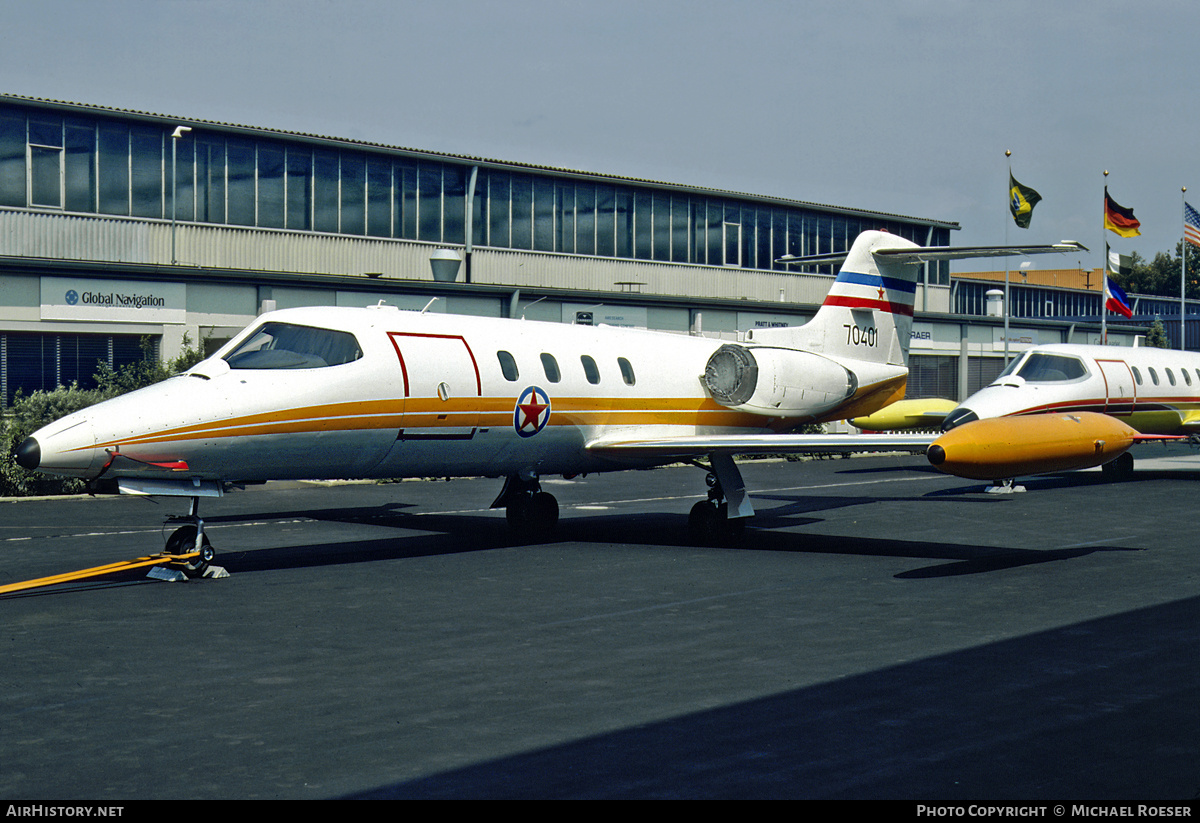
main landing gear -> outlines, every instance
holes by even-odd
[[[706,477],[708,488],[708,499],[696,503],[690,511],[688,521],[688,534],[692,543],[700,545],[720,545],[736,541],[744,532],[747,519],[754,513],[738,468],[730,454],[714,454],[710,456],[711,467]],[[698,468],[706,468],[697,463]]]
[[[740,472],[731,454],[715,453],[709,456],[710,466],[696,465],[707,470],[708,498],[693,505],[688,518],[688,532],[692,543],[704,545],[725,544],[735,540],[744,533],[746,522],[754,513]],[[551,537],[559,519],[558,503],[554,496],[541,490],[537,473],[524,472],[506,478],[505,484],[490,508],[505,508],[507,523],[520,539],[539,540]]]
[[[514,475],[507,478],[500,494],[492,504],[490,508],[505,508],[507,522],[518,538],[539,540],[550,537],[555,530],[559,516],[559,508],[555,496],[541,490],[537,474]]]

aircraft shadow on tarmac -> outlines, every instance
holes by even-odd
[[[427,514],[416,516],[394,511],[399,506],[330,509],[316,512],[272,513],[271,518],[363,523],[409,532],[367,540],[319,543],[247,550],[218,550],[218,563],[234,574],[388,560],[509,548],[532,544],[513,537],[502,517],[473,514]],[[946,562],[897,574],[897,579],[920,579],[983,573],[1076,558],[1103,551],[1141,551],[1135,548],[1099,545],[1076,548],[1037,550],[956,543],[824,534],[801,534],[781,529],[821,522],[819,518],[797,518],[795,513],[861,504],[862,498],[753,496],[757,499],[790,500],[788,505],[760,511],[753,523],[736,542],[709,547],[718,550],[742,550],[931,559]],[[554,537],[541,543],[614,544],[693,548],[686,540],[685,515],[652,513],[572,516],[567,507]]]
[[[276,522],[297,521],[302,533],[305,521],[367,525],[395,530],[375,539],[315,543],[242,550],[214,535],[218,564],[233,574],[370,562],[509,548],[530,544],[514,537],[502,516],[476,513],[429,513],[408,502],[390,501],[382,505],[261,512],[244,511],[205,517],[210,526],[258,521]],[[895,574],[896,579],[913,580],[976,574],[1067,560],[1107,551],[1142,551],[1125,546],[1105,545],[1039,550],[960,543],[798,532],[794,529],[823,522],[822,518],[805,515],[863,504],[862,497],[807,495],[801,491],[794,494],[752,493],[758,512],[744,534],[732,542],[708,547],[715,549],[926,559],[940,562]],[[565,505],[555,536],[545,542],[693,548],[687,540],[686,515],[674,513],[571,513],[572,505]],[[984,487],[975,484],[921,494],[877,499],[892,502],[946,502],[1003,503],[1002,499],[980,493]],[[1036,479],[1026,486],[1045,488],[1106,483],[1098,473],[1075,473]],[[5,596],[39,596],[118,583],[144,582],[143,573],[102,581],[72,584]],[[1136,475],[1137,481],[1177,477],[1179,473],[1147,472]],[[873,472],[877,468],[847,470]]]
[[[794,798],[968,800],[1182,800],[1200,794],[1194,742],[1200,731],[1194,662],[1200,654],[1200,636],[1193,631],[1199,598],[1190,598],[926,658],[752,700],[614,731],[364,791],[352,797],[372,799],[620,798]]]

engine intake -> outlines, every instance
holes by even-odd
[[[854,374],[836,362],[819,355],[799,350],[767,347],[748,347],[736,344],[725,344],[709,357],[702,380],[713,399],[730,408],[776,417],[815,417],[834,408],[857,391],[857,380]]]
[[[758,375],[758,365],[751,351],[742,346],[730,345],[722,345],[709,359],[705,367],[704,382],[712,397],[724,405],[733,406],[743,404],[752,396],[757,385]]]

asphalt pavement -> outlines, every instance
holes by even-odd
[[[544,481],[563,513],[555,539],[526,546],[512,540],[502,512],[487,509],[501,482],[489,479],[341,485],[269,484],[201,503],[226,579],[169,583],[141,578],[67,585],[0,598],[0,799],[112,801],[227,798],[878,798],[935,800],[1191,800],[1200,795],[1200,552],[1195,527],[1200,457],[1181,447],[1145,447],[1134,481],[1108,484],[1093,471],[1025,481],[1025,494],[987,495],[981,483],[940,475],[917,456],[743,463],[757,516],[737,546],[689,546],[686,513],[704,493],[703,472],[683,467]],[[185,513],[183,501],[124,498],[0,501],[0,585],[161,551],[165,515]]]

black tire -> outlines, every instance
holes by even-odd
[[[1102,466],[1102,475],[1107,479],[1111,481],[1125,481],[1131,479],[1134,473],[1134,459],[1132,454],[1127,451]]]
[[[708,545],[713,541],[716,531],[719,517],[717,506],[710,500],[706,500],[695,503],[688,514],[688,533],[690,542],[696,545]]]
[[[521,540],[544,539],[552,535],[556,528],[559,517],[559,508],[555,496],[545,492],[538,492],[531,495],[522,495],[518,497],[506,507],[506,520],[513,531]]]
[[[179,528],[168,538],[165,549],[167,553],[175,555],[188,554],[194,550],[196,540],[197,526],[188,524]],[[177,563],[189,577],[201,577],[215,557],[215,552],[206,533],[203,539],[200,553],[198,557]]]
[[[727,503],[716,504],[711,500],[697,502],[691,509],[688,520],[689,539],[695,545],[704,545],[713,546],[728,545],[737,541],[745,531],[745,518],[729,519]]]

